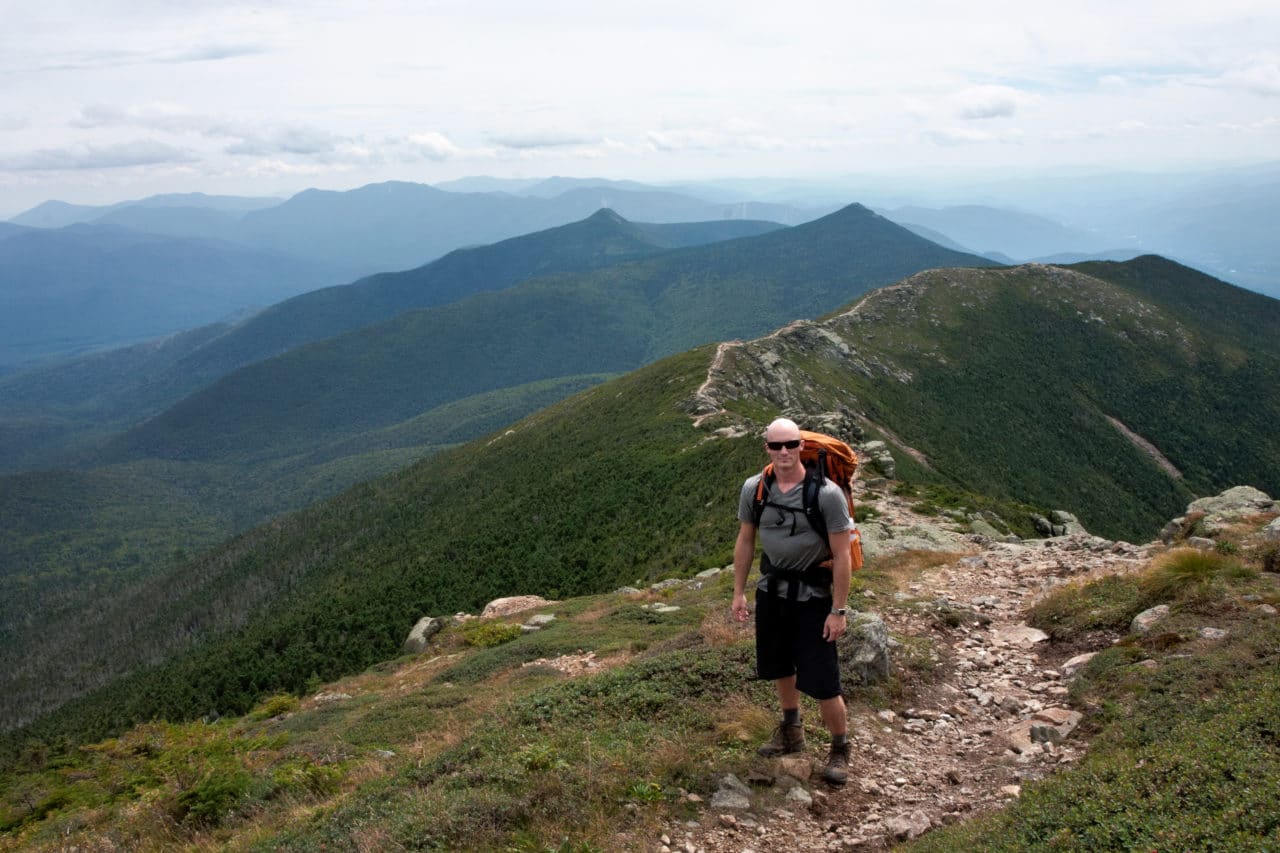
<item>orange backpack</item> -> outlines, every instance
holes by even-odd
[[[812,527],[825,541],[827,534],[826,525],[817,498],[823,481],[828,479],[836,483],[845,494],[851,519],[855,519],[852,486],[858,464],[857,456],[851,447],[842,440],[826,434],[803,430],[799,433],[803,443],[800,458],[806,469],[806,476],[802,494],[804,512]],[[776,479],[771,462],[764,468],[757,487],[753,505],[754,518],[757,526],[762,515],[769,488]],[[851,568],[856,571],[864,565],[859,531],[856,526],[851,530],[850,543]]]

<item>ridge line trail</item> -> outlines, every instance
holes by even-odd
[[[894,822],[909,818],[930,827],[953,823],[1011,801],[1022,781],[1039,778],[1078,760],[1088,746],[1076,731],[1057,744],[1032,744],[1022,755],[1012,750],[1006,733],[1045,709],[1069,709],[1061,663],[1086,649],[1035,640],[1025,625],[1026,610],[1044,594],[1067,580],[1135,570],[1146,561],[1141,548],[1080,535],[1023,544],[1002,543],[956,534],[956,553],[900,582],[898,593],[873,597],[865,608],[881,614],[895,643],[890,652],[895,670],[901,674],[904,657],[924,655],[929,673],[904,686],[904,695],[880,709],[850,704],[850,734],[853,745],[849,783],[842,788],[830,788],[816,778],[825,757],[821,728],[812,701],[802,706],[811,738],[803,756],[811,760],[816,774],[800,785],[814,797],[812,807],[782,800],[786,784],[777,762],[760,759],[755,766],[780,780],[779,795],[746,813],[722,813],[704,805],[698,828],[678,824],[667,829],[670,846],[649,838],[644,848],[727,853],[774,850],[884,850],[894,844]],[[878,518],[895,531],[938,520],[917,515],[898,497],[877,498]],[[936,603],[944,600],[960,618],[957,626],[940,617]],[[1094,648],[1109,645],[1110,637],[1098,637]],[[764,799],[757,787],[755,801]]]

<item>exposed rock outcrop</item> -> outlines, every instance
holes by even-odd
[[[1172,519],[1159,533],[1160,540],[1166,543],[1197,537],[1213,539],[1225,528],[1259,514],[1280,511],[1280,506],[1267,494],[1251,486],[1238,486],[1226,490],[1215,496],[1203,497],[1191,502],[1182,516]]]

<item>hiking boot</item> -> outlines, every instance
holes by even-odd
[[[831,785],[842,785],[847,783],[850,754],[850,746],[848,742],[839,746],[832,744],[825,766],[822,771],[822,778]]]
[[[788,724],[783,722],[776,727],[770,740],[758,748],[758,755],[768,758],[797,753],[803,751],[805,747],[804,731],[802,723]]]

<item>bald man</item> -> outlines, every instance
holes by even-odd
[[[760,678],[774,681],[783,716],[771,740],[759,748],[760,755],[770,757],[800,752],[806,748],[799,701],[802,693],[815,699],[832,742],[822,778],[837,786],[847,782],[850,751],[847,716],[840,680],[836,642],[847,630],[846,602],[850,585],[850,537],[853,524],[845,495],[833,481],[825,481],[817,498],[827,530],[825,539],[810,525],[803,508],[803,485],[807,472],[801,461],[802,442],[798,425],[781,417],[769,424],[765,432],[765,448],[776,476],[765,497],[765,508],[757,523],[753,505],[761,473],[747,479],[741,488],[738,515],[740,527],[734,550],[735,579],[732,608],[736,620],[746,622],[749,614],[745,590],[759,534],[762,549],[761,578],[755,590],[757,671]],[[819,565],[830,561],[829,571]]]

